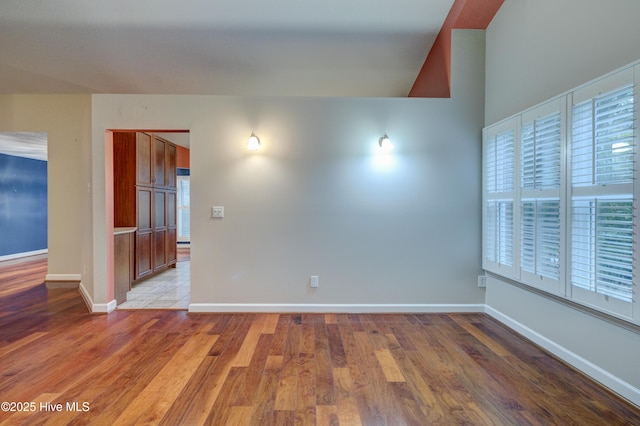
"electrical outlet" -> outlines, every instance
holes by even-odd
[[[318,288],[319,284],[319,277],[317,276],[310,276],[310,287],[313,288]]]
[[[211,217],[214,218],[223,218],[224,216],[224,207],[222,206],[213,206],[211,212]]]
[[[486,288],[486,276],[482,275],[481,275],[479,276],[478,277],[477,284],[479,288]]]

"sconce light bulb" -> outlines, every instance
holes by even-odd
[[[252,133],[248,141],[247,145],[247,149],[253,151],[257,151],[260,147],[260,141],[258,137],[253,133]]]
[[[379,145],[381,150],[386,152],[390,151],[394,149],[394,147],[390,139],[386,133],[379,139]]]

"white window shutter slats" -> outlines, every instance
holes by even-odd
[[[560,205],[559,200],[526,200],[522,202],[521,225],[521,269],[527,272],[552,279],[559,279],[560,247]]]
[[[636,167],[638,136],[635,128],[640,115],[640,104],[635,96],[636,81],[640,81],[640,61],[635,65],[591,82],[484,130],[484,219],[483,223],[484,253],[483,264],[488,271],[590,307],[640,324],[640,303],[637,299],[638,286],[634,286],[635,269],[640,263],[640,257],[636,255],[638,240],[636,236],[640,220],[634,214],[640,189],[636,184]]]
[[[485,255],[489,261],[502,265],[509,266],[513,266],[513,203],[509,201],[489,201],[487,204],[486,217],[486,224]]]
[[[560,128],[560,113],[558,112],[546,117],[522,125],[521,132],[521,186],[523,190],[559,188],[560,184],[561,141]]]
[[[561,173],[561,115],[559,109],[559,102],[544,105],[545,115],[541,117],[530,114],[527,118],[532,120],[522,124],[520,135],[520,148],[521,192],[522,196],[520,222],[520,271],[554,280],[559,280],[560,234],[560,212],[559,193]],[[538,285],[539,278],[535,278],[530,284]],[[555,104],[554,110],[549,114],[549,108]],[[522,275],[523,279],[527,283],[526,275]]]
[[[535,220],[536,214],[536,202],[528,200],[530,201],[523,201],[521,205],[521,238],[520,242],[521,246],[521,253],[520,266],[522,270],[535,274],[536,270],[536,264],[535,260],[536,256]]]
[[[550,201],[538,201],[537,206],[537,239],[536,262],[536,273],[541,276],[553,279],[559,279],[560,245],[560,205],[559,200],[554,200]]]
[[[485,198],[484,225],[484,257],[483,264],[489,268],[495,267],[497,272],[504,273],[510,273],[513,268],[513,249],[514,220],[513,213],[514,175],[514,154],[515,130],[508,124],[495,132],[485,135],[484,162]]]
[[[614,90],[585,101],[572,107],[572,145],[571,149],[572,173],[572,186],[581,190],[574,192],[572,203],[571,248],[571,285],[624,301],[632,302],[633,240],[633,201],[632,186],[634,174],[633,148],[634,142],[634,84],[628,84]],[[607,195],[603,197],[601,189],[607,186]]]
[[[513,162],[514,146],[514,131],[510,131],[496,135],[487,145],[486,160],[486,168],[487,190],[490,193],[501,193],[513,191],[513,180],[514,166]]]

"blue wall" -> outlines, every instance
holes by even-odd
[[[47,248],[47,162],[8,155],[0,154],[0,256],[9,255],[40,250]]]

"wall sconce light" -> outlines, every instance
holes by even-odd
[[[390,151],[394,149],[394,146],[386,133],[384,133],[384,134],[379,140],[379,145],[381,150],[385,152],[386,152]]]
[[[257,151],[260,147],[260,141],[258,137],[252,132],[247,144],[247,149],[253,151]]]

